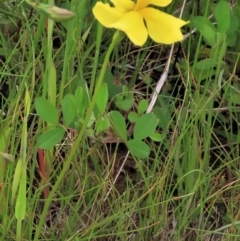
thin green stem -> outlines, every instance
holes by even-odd
[[[92,73],[91,78],[89,92],[90,92],[90,96],[92,96],[95,82],[94,79],[95,79],[98,66],[99,56],[100,52],[101,42],[103,30],[103,26],[99,26],[97,32],[96,51],[95,49],[95,52],[94,61]]]

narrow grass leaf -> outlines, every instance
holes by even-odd
[[[89,26],[83,34],[82,37],[82,41],[85,43],[89,35],[90,35],[90,31],[92,27],[92,26],[93,25]]]
[[[224,83],[223,78],[224,70],[221,70],[218,77],[218,81],[217,81],[219,89],[221,89],[222,85],[223,81]]]
[[[114,130],[115,130],[122,140],[126,141],[127,139],[127,127],[125,121],[125,119],[120,112],[117,111],[113,111],[109,113],[109,116],[111,124],[112,125]]]
[[[23,163],[22,159],[19,159],[16,166],[13,178],[12,187],[11,204],[15,203],[14,202],[19,185],[22,171]]]
[[[50,66],[49,71],[49,75],[48,79],[49,77],[48,83],[49,99],[50,103],[52,103],[54,107],[56,103],[56,83],[57,79],[56,74],[56,69],[54,64],[52,60]]]
[[[25,99],[25,103],[24,101],[25,106],[24,111],[25,113],[24,114],[26,119],[28,117],[30,113],[31,101],[30,95],[28,89],[26,85]]]
[[[7,159],[5,158],[9,155],[7,154],[5,154],[6,148],[7,150],[7,145],[12,128],[10,127],[9,127],[2,131],[2,132],[0,136],[0,217],[2,213],[2,212],[5,207],[5,203],[4,201],[5,197],[4,192],[4,183],[5,165]],[[9,156],[10,158],[10,155]]]
[[[97,97],[96,104],[98,108],[98,109],[102,115],[106,110],[108,101],[108,87],[106,83],[103,83],[99,90]]]
[[[155,132],[158,122],[158,120],[156,116],[152,113],[148,113],[139,117],[135,124],[134,129],[133,136],[134,134],[134,139],[142,140],[143,139],[150,136]]]
[[[126,144],[128,148],[131,153],[132,154],[137,157],[140,158],[147,158],[149,156],[150,152],[150,148],[147,144],[140,140],[136,140],[134,139],[126,142],[128,143]]]
[[[6,161],[12,163],[14,162],[14,156],[10,154],[6,153],[0,152],[0,159],[4,161]],[[3,175],[1,177],[3,180]],[[4,171],[4,169],[1,170]],[[0,173],[1,175],[1,171]],[[5,168],[5,165],[4,166]]]
[[[58,121],[58,112],[57,108],[46,99],[43,97],[39,97],[35,99],[35,106],[37,113],[40,117],[40,118],[49,123],[56,124]]]
[[[26,211],[26,165],[24,168],[22,165],[22,169],[20,181],[19,191],[15,207],[15,216],[18,221],[20,221],[24,219]]]
[[[12,129],[13,128],[9,127],[5,129],[1,132],[0,139],[0,152],[3,153],[6,151],[8,140],[9,142],[9,137],[12,130]],[[0,183],[2,182],[3,184],[3,176],[4,166],[4,162],[5,162],[3,157],[0,154]]]
[[[65,131],[62,127],[56,127],[56,128],[49,130],[41,135],[39,137],[37,141],[37,146],[40,148],[44,149],[48,149],[52,148],[57,144],[58,144],[62,141]]]

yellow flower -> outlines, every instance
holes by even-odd
[[[155,6],[164,7],[170,4],[173,0],[137,0],[136,3],[130,0],[110,0],[114,6],[114,8],[107,3],[97,2],[93,9],[93,13],[97,20],[103,25],[108,28],[114,28],[122,31],[126,33],[130,40],[136,45],[142,46],[146,42],[148,35],[152,38],[155,42],[165,44],[171,44],[175,42],[183,40],[183,36],[180,28],[184,25],[189,23],[170,15],[152,7],[148,7],[150,4]]]

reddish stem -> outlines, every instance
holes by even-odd
[[[45,162],[44,153],[42,149],[38,148],[38,157],[40,169],[40,173],[42,180],[43,185],[45,186],[43,190],[43,195],[44,199],[47,199],[49,195],[49,188],[48,183],[46,170],[46,166]]]

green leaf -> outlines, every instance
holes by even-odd
[[[153,112],[159,120],[158,125],[158,126],[164,130],[167,130],[165,129],[169,128],[169,126],[171,122],[171,111],[169,111],[169,109],[158,107],[160,106],[155,106],[153,110]]]
[[[151,139],[156,142],[161,142],[163,140],[163,136],[159,133],[156,132],[151,135],[150,136]]]
[[[75,96],[76,102],[77,110],[79,117],[83,117],[87,108],[89,104],[89,101],[87,93],[83,88],[84,87],[79,86],[76,90],[75,92]]]
[[[87,124],[88,129],[89,128],[93,125],[96,120],[96,118],[94,114],[94,112],[92,112],[89,120]],[[84,120],[83,119],[83,121],[84,121]]]
[[[77,110],[75,101],[75,97],[71,94],[68,94],[63,98],[62,103],[63,121],[64,125],[68,126],[72,123],[74,119],[77,114]]]
[[[131,112],[128,114],[128,118],[130,122],[136,122],[139,117],[139,115],[135,112]]]
[[[83,101],[83,94],[84,96],[83,91],[83,87],[82,86],[78,86],[76,90],[75,91],[75,98],[78,104],[82,103]]]
[[[108,88],[106,83],[103,83],[102,86],[101,86],[97,96],[96,104],[101,114],[102,114],[106,111],[107,107],[108,99]]]
[[[129,111],[132,107],[134,103],[135,99],[133,98],[128,98],[130,99],[126,99],[122,101],[116,101],[115,103],[117,107],[121,110],[125,111]]]
[[[126,143],[127,147],[131,153],[133,155],[139,158],[146,158],[148,157],[150,153],[150,149],[148,145],[142,141],[141,140],[137,140],[133,139],[134,140],[131,140]]]
[[[231,32],[227,34],[227,46],[231,47],[235,46],[237,38],[237,35],[235,33],[231,33]]]
[[[39,97],[35,99],[35,106],[37,113],[40,117],[40,118],[49,123],[51,123],[56,124],[58,121],[58,111],[48,100],[43,97]]]
[[[102,132],[106,130],[110,127],[109,119],[103,116],[99,118],[98,118],[96,122],[95,129],[96,127],[96,133],[97,135]]]
[[[230,28],[229,26],[228,33],[234,33],[238,30],[239,24],[239,20],[237,16],[235,15],[231,15]]]
[[[109,98],[111,99],[116,96],[122,92],[122,86],[115,83],[113,74],[112,74],[110,70],[106,70],[104,78],[104,82],[106,82],[108,87],[109,93]]]
[[[231,17],[230,16],[230,9],[228,3],[225,1],[219,1],[215,9],[214,14],[214,15],[216,19],[218,24],[217,25],[217,29],[219,32],[226,33],[228,30],[230,26]]]
[[[205,17],[201,16],[197,16],[192,18],[191,22],[200,32],[203,36],[204,38],[210,46],[214,47],[214,46],[216,43],[215,34],[216,36],[216,30],[212,23]]]
[[[152,81],[153,83],[153,79],[150,75],[149,77],[149,74],[145,75],[147,76],[143,76],[143,80],[144,82],[147,86],[151,85]]]
[[[61,142],[64,136],[65,130],[61,127],[56,127],[56,128],[49,130],[42,134],[41,134],[37,140],[37,146],[40,148],[44,149],[48,149],[52,148],[57,144]]]
[[[79,86],[78,86],[75,92],[75,95],[76,103],[79,105],[82,103],[84,98],[83,87]]]
[[[139,104],[138,107],[138,114],[143,114],[145,111],[146,113],[146,111],[148,107],[148,101],[146,99],[142,99]]]
[[[196,63],[194,66],[196,69],[203,70],[211,69],[217,65],[217,61],[216,60],[211,58],[207,58],[207,59],[202,60]]]
[[[156,116],[152,113],[148,113],[139,117],[136,122],[134,127],[134,131],[133,136],[134,134],[134,139],[138,139],[141,140],[147,137],[148,137],[154,133],[156,129],[158,122],[158,120]]]
[[[216,44],[215,48],[218,49],[219,49],[219,46],[223,45],[225,42],[227,37],[226,33],[217,32],[216,37]]]
[[[117,133],[117,134],[122,140],[126,141],[127,139],[127,128],[124,117],[122,116],[120,112],[116,111],[113,111],[109,113],[109,116],[110,122],[113,128]]]
[[[230,93],[228,100],[229,100],[229,104],[230,103],[233,105],[240,105],[240,102],[239,93],[237,93],[233,91],[232,90],[232,94],[230,91],[231,95]]]

